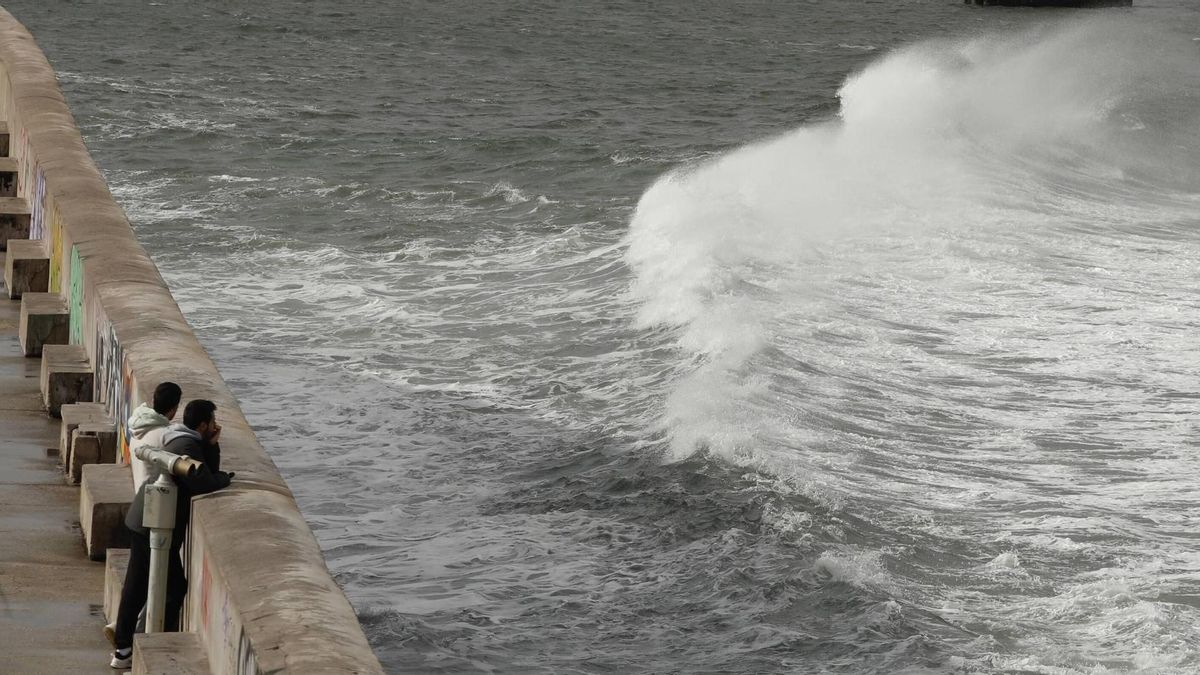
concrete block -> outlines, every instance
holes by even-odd
[[[31,212],[26,200],[18,198],[0,198],[0,250],[7,250],[7,243],[9,239],[22,240],[28,240],[31,232]]]
[[[103,464],[91,464],[82,467],[82,480],[80,494],[80,523],[87,553],[92,560],[104,560],[108,548],[129,548],[129,532],[123,522],[133,497],[132,481],[130,469],[127,465]]]
[[[86,422],[79,424],[71,436],[70,451],[65,463],[70,483],[77,484],[81,481],[83,467],[90,464],[112,464],[116,462],[117,433],[115,425],[106,421],[100,422]]]
[[[70,455],[67,461],[68,481],[73,484],[79,484],[82,479],[84,466],[100,464],[100,452],[99,439],[93,436],[80,436],[77,429],[72,439]]]
[[[4,156],[6,157],[0,157],[0,197],[6,197],[15,198],[18,194],[18,181],[19,165],[16,158]]]
[[[105,564],[105,579],[103,609],[106,622],[111,623],[116,620],[119,604],[129,560],[129,549],[110,548],[107,553]]]
[[[135,635],[132,669],[133,675],[209,675],[213,672],[210,667],[207,655],[197,633],[187,632],[177,633],[143,633]]]
[[[106,420],[101,421],[91,421],[80,424],[75,431],[76,440],[80,437],[94,437],[98,440],[99,448],[99,454],[98,463],[104,463],[111,464],[117,462],[117,428],[115,424]]]
[[[65,471],[69,471],[71,446],[74,430],[81,424],[87,422],[101,422],[109,420],[103,404],[95,403],[64,404],[60,409],[61,421],[59,444],[59,455]]]
[[[56,293],[43,293],[27,292],[22,295],[19,323],[19,336],[24,356],[40,356],[44,345],[51,344],[62,345],[69,344],[70,312],[66,299]]]
[[[93,374],[84,347],[77,345],[45,345],[43,349],[41,375],[41,386],[44,404],[50,415],[61,418],[61,407],[66,404],[85,402],[91,402],[93,393]]]
[[[10,299],[17,299],[27,292],[47,292],[49,283],[50,262],[41,240],[22,240],[15,239],[7,241],[7,254],[5,262],[5,280]]]

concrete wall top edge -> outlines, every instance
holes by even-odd
[[[44,97],[59,101],[65,101],[64,97],[57,85],[57,80],[49,66],[43,59],[25,54],[23,50],[15,49],[3,49],[0,53],[0,58],[14,70],[14,75],[10,80],[19,85],[25,85],[17,96],[25,98]],[[32,41],[23,44],[33,45]],[[51,78],[47,81],[47,72]],[[49,86],[52,81],[56,86]]]
[[[81,259],[84,263],[84,279],[91,288],[100,295],[102,302],[107,301],[117,302],[120,297],[119,291],[114,292],[113,284],[143,284],[157,287],[163,296],[171,295],[157,268],[135,240],[128,236],[101,238],[103,231],[92,234],[97,237],[73,242],[77,248]],[[106,250],[124,244],[127,250],[126,257],[119,262],[114,263],[111,252]],[[94,260],[98,262],[95,266],[86,264]],[[98,248],[103,250],[98,255],[93,252]]]
[[[296,509],[287,507],[292,498],[265,491],[227,490],[198,499],[193,508],[193,526],[215,534],[234,526],[247,535],[238,539],[210,543],[206,552],[223,571],[237,575],[246,590],[239,603],[250,620],[244,628],[252,644],[277,644],[281,635],[289,635],[288,641],[302,648],[256,653],[259,672],[383,672],[359,628],[351,630],[344,618],[353,611],[338,587],[327,574],[313,574],[318,562],[323,560],[318,543]]]

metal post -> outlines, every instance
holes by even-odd
[[[146,633],[162,632],[164,621],[168,567],[172,535],[175,524],[176,504],[176,487],[168,472],[162,471],[154,483],[147,483],[145,487],[143,519],[143,525],[150,529],[150,564],[149,585],[146,608]]]

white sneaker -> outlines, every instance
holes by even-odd
[[[103,627],[103,632],[106,639],[109,641],[111,645],[115,647],[115,633],[116,623],[115,622],[107,624]]]
[[[110,666],[115,669],[127,669],[131,667],[132,663],[132,648],[114,650]]]

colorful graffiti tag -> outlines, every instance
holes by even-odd
[[[63,227],[56,204],[50,206],[48,219],[49,225],[48,231],[50,246],[50,267],[49,288],[50,292],[60,293],[62,289],[62,263],[64,258],[63,253]]]
[[[83,302],[84,295],[82,265],[77,246],[72,246],[71,251],[70,264],[68,301],[70,313],[70,327],[69,331],[71,344],[83,344],[83,321],[84,317]]]
[[[118,439],[118,449],[126,464],[130,462],[129,441],[131,434],[128,425],[128,419],[132,409],[133,397],[133,380],[129,365],[110,322],[104,321],[104,327],[97,326],[95,350],[95,399],[105,404],[109,414],[117,421]]]
[[[45,220],[46,184],[44,172],[39,168],[34,172],[34,187],[29,198],[29,203],[31,210],[31,239],[43,238],[45,231]]]
[[[31,211],[31,231],[29,235],[31,239],[45,239],[45,207],[46,187],[45,174],[35,162],[30,146],[27,132],[22,128],[19,143],[20,151],[18,155],[21,159],[18,181],[19,194],[23,194],[28,201]]]

